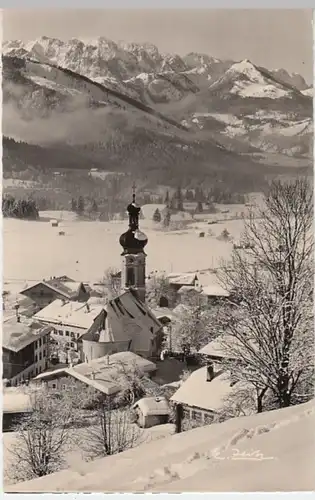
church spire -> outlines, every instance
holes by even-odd
[[[119,242],[123,248],[122,259],[122,290],[132,289],[136,292],[138,299],[145,303],[145,267],[146,255],[144,251],[144,248],[148,242],[148,238],[143,232],[139,230],[139,217],[141,209],[136,202],[136,186],[133,182],[132,189],[132,200],[127,209],[129,217],[129,227],[127,231],[120,236]]]
[[[139,229],[139,216],[141,209],[136,203],[136,187],[135,183],[133,183],[132,188],[132,202],[128,205],[127,210],[129,217],[129,228],[133,231],[135,231]]]

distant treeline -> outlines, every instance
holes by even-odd
[[[31,180],[48,176],[53,179],[55,172],[80,172],[82,177],[82,188],[86,181],[89,171],[94,168],[133,176],[134,180],[144,181],[149,189],[158,185],[168,186],[172,189],[176,189],[180,176],[182,189],[189,189],[202,184],[207,190],[213,186],[222,191],[245,193],[258,190],[265,182],[265,176],[257,164],[253,165],[250,159],[245,160],[234,154],[213,147],[209,152],[206,147],[196,143],[189,153],[179,148],[175,139],[167,142],[167,152],[163,142],[155,143],[145,129],[138,132],[138,136],[134,130],[133,141],[117,143],[96,142],[75,146],[57,143],[43,146],[30,144],[3,136],[3,171],[4,177],[11,177],[13,172],[22,175],[25,180]]]
[[[23,219],[37,220],[39,217],[38,209],[34,200],[30,199],[16,199],[12,196],[7,195],[2,198],[2,211],[3,217],[13,217]]]

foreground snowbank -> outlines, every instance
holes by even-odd
[[[315,485],[314,466],[315,437],[314,432],[314,401],[306,404],[253,416],[234,419],[224,423],[196,429],[158,441],[154,441],[123,453],[87,464],[81,464],[76,467],[36,480],[16,485],[6,490],[13,492],[66,492],[155,491],[181,492],[190,491],[230,491],[276,491],[313,490]]]

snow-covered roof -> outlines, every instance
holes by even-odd
[[[152,309],[152,312],[156,317],[159,320],[166,317],[167,318],[171,320],[173,319],[173,310],[165,307],[157,307],[156,309]]]
[[[209,356],[221,357],[223,358],[227,356],[224,348],[222,344],[222,337],[220,336],[210,342],[199,350],[199,354],[203,354]],[[226,335],[223,339],[228,340]]]
[[[222,286],[219,281],[217,274],[213,272],[209,271],[197,271],[193,273],[179,274],[169,274],[168,276],[170,283],[175,285],[180,285],[181,287],[179,291],[180,293],[195,289],[195,285],[198,284],[197,291],[201,287],[200,289],[203,295],[221,297],[219,296],[225,297],[230,295]]]
[[[30,395],[24,391],[18,388],[6,388],[3,393],[2,404],[2,409],[3,413],[22,413],[31,411],[31,404]]]
[[[234,418],[222,423],[201,427],[165,438],[148,442],[119,454],[90,462],[74,463],[71,468],[37,479],[12,485],[6,487],[6,492],[36,493],[47,492],[138,492],[219,492],[236,492],[313,491],[315,487],[314,469],[313,465],[315,440],[314,429],[315,424],[314,401],[304,404],[244,417]],[[236,447],[239,454],[239,460],[233,459]],[[254,451],[261,454],[255,461]]]
[[[170,415],[170,407],[168,402],[165,397],[147,397],[141,399],[134,404],[132,408],[139,408],[144,416],[155,415]]]
[[[194,292],[198,293],[198,289],[193,285],[182,285],[178,291],[179,294],[184,294],[190,292]]]
[[[194,371],[175,393],[171,398],[171,401],[215,412],[221,409],[225,397],[233,390],[230,385],[230,381],[226,373],[217,374],[212,381],[207,381],[207,367],[205,366]]]
[[[65,302],[61,299],[57,299],[34,315],[34,318],[40,321],[57,325],[66,325],[84,329],[88,329],[92,324],[97,315],[103,310],[104,306],[99,304],[89,304],[88,308],[85,303],[73,301],[69,302]]]
[[[28,345],[34,342],[39,338],[50,333],[50,328],[46,325],[44,325],[37,321],[30,321],[22,320],[18,322],[15,316],[13,317],[9,317],[3,320],[2,327],[2,347],[14,352],[18,352]]]
[[[47,370],[34,377],[33,381],[38,381],[52,379],[56,378],[58,375],[63,374],[67,374],[68,365],[61,368],[58,368],[54,370],[50,369]]]
[[[118,379],[121,370],[124,369],[127,371],[137,368],[143,376],[156,371],[156,364],[130,351],[126,351],[113,354],[108,356],[104,356],[93,360],[66,368],[61,368],[53,371],[45,372],[37,376],[35,380],[47,380],[64,375],[70,376],[103,393],[108,395],[118,393],[121,389]]]
[[[197,273],[192,273],[174,274],[172,273],[168,275],[168,276],[170,284],[179,285],[193,285],[195,281]]]
[[[63,277],[59,277],[41,281],[30,286],[21,291],[21,294],[26,294],[24,293],[38,286],[39,285],[43,285],[49,288],[55,292],[63,296],[67,299],[71,300],[75,299],[77,295],[82,284],[81,282],[77,282],[65,276]]]
[[[210,285],[208,286],[202,287],[202,292],[200,292],[204,295],[214,297],[227,297],[230,295],[229,294],[222,286],[218,285]]]

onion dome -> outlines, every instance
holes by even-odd
[[[138,230],[132,231],[134,230],[130,229],[121,235],[119,241],[125,252],[138,253],[143,252],[144,248],[148,242],[147,236],[142,232]]]

